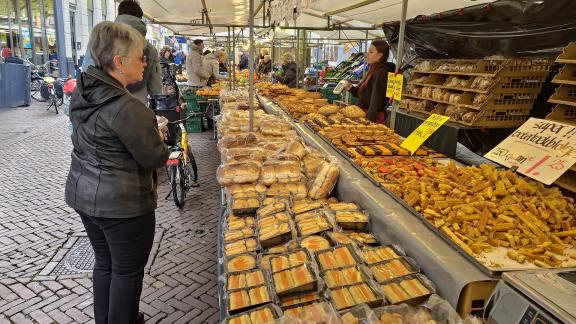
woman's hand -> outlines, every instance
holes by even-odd
[[[347,80],[345,86],[344,84],[344,88],[346,91],[350,91],[350,90],[352,87],[352,83],[348,81]]]

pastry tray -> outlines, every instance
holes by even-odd
[[[288,296],[301,293],[308,292],[316,292],[320,293],[323,289],[322,283],[316,271],[313,266],[309,263],[305,263],[288,268],[278,272],[272,274],[272,278],[270,282],[274,288],[278,296]],[[306,269],[311,276],[312,280],[297,286],[293,286],[284,290],[278,290],[276,284],[274,277],[284,272],[290,271],[298,268],[302,268]]]

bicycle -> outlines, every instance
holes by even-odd
[[[202,113],[193,113],[183,119],[171,122],[164,122],[165,126],[168,124],[178,124],[180,131],[180,141],[177,141],[178,144],[171,147],[171,152],[168,160],[165,164],[169,182],[171,187],[170,192],[166,195],[165,200],[169,199],[170,195],[172,195],[176,206],[180,208],[184,206],[186,194],[190,188],[199,186],[197,182],[198,178],[198,173],[196,161],[191,151],[188,147],[187,132],[184,126],[184,122],[189,119],[195,117],[202,116]]]
[[[47,75],[47,74],[50,69],[50,65],[58,61],[55,60],[51,60],[45,63],[40,65],[36,65],[24,58],[25,63],[31,67],[31,98],[37,101],[41,102],[45,102],[47,99],[42,96],[42,87],[47,83],[44,79]]]

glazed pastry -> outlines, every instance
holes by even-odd
[[[333,290],[330,292],[332,301],[334,304],[336,309],[339,310],[351,307],[355,305],[354,299],[353,298],[349,292],[347,288],[338,288],[340,289]]]
[[[269,324],[274,323],[274,316],[272,312],[269,308],[265,308],[260,310],[250,313],[250,320],[254,323]]]
[[[248,270],[253,269],[256,265],[256,261],[254,257],[250,255],[242,255],[233,258],[227,262],[227,271],[230,272],[235,272]]]
[[[285,223],[281,223],[264,229],[261,229],[259,234],[259,238],[261,242],[281,235],[287,233],[289,233],[290,229],[289,224]]]
[[[374,293],[367,284],[361,284],[359,285],[353,286],[349,288],[349,290],[357,305],[358,304],[368,302],[376,300],[376,297]]]
[[[253,228],[249,227],[245,227],[238,230],[230,230],[225,234],[224,238],[226,243],[252,236],[254,235],[254,231]]]
[[[341,269],[342,276],[343,276],[346,283],[347,284],[353,284],[363,282],[362,274],[361,273],[356,266],[352,266],[354,267],[349,267]]]
[[[303,251],[298,251],[298,252],[290,254],[289,257],[290,267],[295,266],[303,263],[307,261],[308,261],[308,259],[307,254]]]
[[[291,269],[291,274],[294,282],[294,286],[297,287],[305,285],[314,281],[314,279],[308,268],[304,265]]]
[[[346,284],[346,282],[342,272],[338,270],[329,270],[324,273],[324,277],[323,277],[325,281],[327,286],[330,288],[336,287],[340,287]]]
[[[281,244],[276,246],[270,247],[267,251],[267,253],[272,254],[278,254],[285,253],[288,251],[288,247],[284,244]]]
[[[342,323],[351,324],[359,324],[359,319],[355,317],[352,313],[346,313],[341,317]]]
[[[335,259],[333,253],[332,255],[332,251],[328,251],[322,253],[318,255],[318,259],[320,263],[322,269],[326,270],[327,269],[332,269],[337,267],[336,259]]]
[[[262,217],[274,214],[282,211],[286,209],[287,205],[285,202],[278,202],[273,204],[262,207],[256,212],[257,217]]]
[[[328,205],[329,208],[333,211],[348,211],[357,210],[359,209],[357,205],[355,203],[349,202],[350,203],[344,202],[339,202],[337,203],[333,203]]]
[[[292,212],[297,215],[297,214],[301,214],[322,207],[322,203],[318,201],[314,201],[304,200],[303,201],[295,203],[292,207]]]
[[[260,285],[265,284],[265,280],[262,271],[258,270],[259,271],[255,271],[248,273],[245,274],[246,287],[252,287]]]
[[[233,275],[229,276],[228,281],[227,289],[230,290],[240,289],[246,287],[246,283],[245,276],[244,274],[239,274],[237,275]]]
[[[247,314],[245,314],[240,316],[232,318],[228,321],[228,324],[252,324],[250,316]]]
[[[353,233],[349,233],[349,237],[363,244],[377,244],[378,242],[376,238],[372,233],[356,232],[351,232]]]
[[[381,286],[383,292],[390,303],[394,304],[407,300],[411,298],[410,296],[399,284],[395,283],[389,283],[391,284],[386,284]]]
[[[294,281],[292,277],[291,272],[288,270],[287,270],[279,272],[273,274],[273,279],[276,291],[278,292],[282,292],[291,288],[294,286]]]
[[[320,236],[308,236],[301,241],[300,246],[307,248],[312,251],[324,250],[330,247],[329,241]]]
[[[261,286],[256,288],[250,289],[249,293],[250,299],[250,304],[252,305],[256,305],[264,303],[270,301],[270,297],[266,286]]]
[[[333,253],[336,260],[336,262],[340,267],[357,264],[356,263],[356,261],[350,252],[350,250],[346,247],[340,247],[335,249],[334,249]]]
[[[400,285],[408,294],[411,298],[414,298],[424,296],[430,294],[430,291],[417,279],[409,279],[411,280],[406,280],[401,282]]]
[[[247,307],[250,305],[250,298],[248,293],[244,290],[234,292],[230,293],[229,298],[229,310],[235,310]]]
[[[395,251],[392,248],[388,247],[381,247],[376,250],[379,256],[381,257],[382,261],[394,259],[399,258],[399,257]]]
[[[272,267],[272,272],[277,272],[281,271],[290,267],[290,262],[287,256],[275,256],[277,257],[272,257],[271,261]]]
[[[330,235],[333,240],[340,244],[354,244],[355,242],[350,238],[344,234],[339,232],[334,232],[330,233]]]
[[[368,220],[368,215],[365,214],[359,211],[339,211],[341,212],[336,212],[335,218],[338,223],[357,222],[362,222],[366,223],[370,220]]]
[[[373,264],[381,261],[381,258],[376,251],[372,250],[365,250],[361,252],[362,256],[362,257],[367,264]]]

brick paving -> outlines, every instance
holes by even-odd
[[[80,219],[64,202],[64,186],[69,166],[71,144],[68,136],[66,116],[45,110],[46,104],[34,103],[29,107],[0,110],[0,323],[93,323],[93,304],[90,273],[53,276],[49,271],[66,252],[65,245],[70,238],[85,235]],[[191,134],[190,142],[199,167],[199,188],[191,188],[182,211],[170,200],[163,200],[169,190],[164,171],[160,172],[161,178],[158,195],[157,224],[157,237],[146,273],[140,307],[147,317],[146,323],[215,323],[219,322],[217,274],[217,224],[220,205],[220,191],[215,179],[215,170],[220,161],[210,131],[199,134]]]

